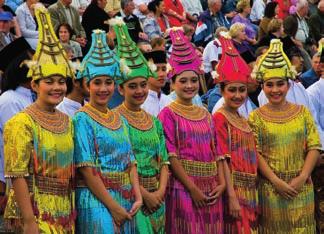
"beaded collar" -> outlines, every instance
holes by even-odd
[[[80,109],[78,112],[84,112],[87,114],[94,120],[98,123],[107,128],[112,130],[116,130],[120,128],[122,124],[120,116],[118,112],[114,111],[112,111],[107,108],[107,113],[104,113],[98,110],[93,107],[88,103],[81,108]]]
[[[38,107],[36,103],[34,103],[29,106],[23,111],[27,114],[36,122],[43,128],[53,133],[60,134],[66,132],[68,128],[69,124],[69,117],[63,113],[56,109],[55,110],[54,112],[49,112],[42,110]]]
[[[244,132],[245,132],[249,133],[253,131],[252,130],[248,123],[246,119],[238,114],[235,114],[230,112],[223,107],[216,111],[222,114],[223,114],[230,124]]]
[[[181,104],[175,101],[168,106],[173,112],[174,112],[178,115],[189,120],[198,121],[199,121],[203,119],[207,116],[207,111],[204,109],[193,104],[189,106]]]
[[[275,123],[285,123],[290,121],[298,116],[302,109],[302,107],[303,106],[294,104],[287,102],[282,108],[278,109],[274,108],[269,105],[269,103],[256,110],[256,111],[264,120]]]
[[[150,130],[153,126],[153,120],[152,116],[148,114],[148,113],[141,109],[140,111],[132,111],[127,108],[124,103],[123,104],[116,108],[116,109],[121,115],[125,117],[129,124],[133,127],[139,130],[145,131]]]

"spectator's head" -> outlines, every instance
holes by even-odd
[[[236,7],[238,12],[241,13],[245,14],[246,15],[250,14],[251,10],[250,0],[241,0],[237,3]]]
[[[298,0],[297,4],[296,5],[296,9],[298,14],[302,17],[303,17],[307,16],[309,8],[307,0]]]
[[[315,53],[312,58],[312,68],[317,75],[320,76],[321,72],[321,68],[320,61],[321,54],[319,53]]]
[[[0,6],[1,8],[4,4],[5,0],[0,0]]]
[[[215,37],[218,38],[219,37],[221,32],[228,32],[228,29],[226,27],[222,26],[220,27],[218,27],[215,31]]]
[[[292,49],[290,52],[289,50],[288,57],[291,62],[291,65],[294,66],[297,72],[297,73],[301,73],[302,72],[304,67],[303,68],[303,63],[304,61],[301,54],[299,50],[296,49]]]
[[[164,1],[162,0],[155,0],[151,1],[148,5],[148,10],[154,13],[154,14],[159,13],[163,13],[165,10]]]
[[[32,52],[28,50],[24,50],[26,51],[22,51],[22,53],[10,62],[5,71],[4,78],[3,76],[2,83],[2,92],[4,92],[8,90],[14,90],[19,86],[25,84],[29,84],[30,86],[31,78],[27,78],[27,74],[29,70],[29,68],[24,63],[24,61],[29,60],[32,58]]]
[[[236,22],[238,23],[235,23],[230,27],[229,34],[232,38],[240,42],[244,42],[242,41],[246,40],[245,26],[246,27],[243,23]]]
[[[99,8],[104,9],[105,9],[105,8],[107,4],[107,0],[91,0],[91,3],[97,5]]]
[[[13,18],[12,14],[9,12],[0,12],[0,32],[8,33],[10,30],[10,23]]]
[[[73,49],[71,45],[63,43],[62,45],[68,57],[68,59],[72,60],[74,58]]]
[[[59,0],[61,1],[63,5],[67,6],[71,5],[72,1],[73,0]],[[29,0],[27,0],[27,1],[28,1]]]
[[[272,2],[270,2],[266,4],[264,12],[264,17],[271,18],[275,17],[278,13],[279,7],[278,8],[278,3],[274,1]]]
[[[321,13],[324,13],[324,1],[322,0],[318,3],[318,8]]]
[[[126,16],[133,14],[133,12],[135,9],[135,2],[134,4],[133,0],[121,0],[121,8]]]
[[[185,24],[181,27],[183,27],[184,33],[184,34],[188,39],[190,42],[192,39],[193,34],[194,36],[195,31],[194,27],[188,24]]]
[[[71,38],[74,33],[74,32],[71,26],[67,23],[63,23],[59,25],[56,31],[56,34],[59,39],[62,43],[67,43],[69,42]]]
[[[221,10],[222,5],[222,1],[220,0],[208,0],[208,7],[210,11],[214,14],[215,14]]]
[[[152,51],[158,50],[165,51],[165,39],[161,37],[156,37],[152,39],[151,42]]]
[[[281,19],[277,19],[275,18],[271,20],[268,25],[268,33],[271,34],[275,34],[279,37],[284,34],[283,21]]]

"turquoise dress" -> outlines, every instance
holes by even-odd
[[[130,210],[134,201],[134,196],[130,182],[129,171],[131,164],[136,162],[131,149],[131,144],[129,138],[128,122],[116,112],[108,110],[107,114],[98,111],[87,104],[74,116],[73,121],[75,129],[75,162],[77,168],[84,167],[92,167],[94,172],[98,174],[101,178],[111,196],[123,207],[128,211]],[[135,220],[125,222],[120,228],[115,227],[111,212],[104,206],[86,186],[81,175],[77,171],[76,205],[77,211],[76,233],[94,233],[107,234],[119,232],[122,233],[135,233]]]

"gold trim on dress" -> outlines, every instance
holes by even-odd
[[[191,104],[193,105],[184,105],[174,101],[169,106],[172,111],[184,118],[189,119],[187,120],[199,121],[203,119],[207,116],[207,111],[204,109],[198,106]]]
[[[279,109],[278,109],[271,107],[269,103],[256,110],[256,113],[260,115],[264,120],[275,123],[284,123],[288,122],[297,117],[302,110],[302,106],[294,104],[287,102],[284,106]]]
[[[78,112],[83,112],[87,114],[94,120],[98,123],[107,128],[112,130],[116,130],[120,128],[122,124],[120,116],[118,112],[116,111],[112,111],[107,108],[107,113],[104,113],[98,110],[93,107],[88,103],[82,107]]]
[[[43,128],[53,133],[60,134],[65,133],[67,130],[69,126],[69,117],[63,113],[56,109],[55,110],[54,112],[50,112],[44,111],[39,108],[38,107],[36,103],[29,105],[23,112],[27,114],[36,122]]]
[[[117,111],[123,116],[124,116],[130,125],[135,128],[142,131],[147,131],[153,128],[153,120],[152,116],[145,111],[141,109],[140,111],[132,111],[127,108],[124,103],[115,109]]]
[[[244,132],[248,133],[252,132],[252,128],[249,125],[246,119],[238,114],[234,114],[230,112],[223,107],[216,112],[218,112],[224,115],[224,116],[228,121],[230,124]]]

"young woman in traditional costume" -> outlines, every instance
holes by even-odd
[[[167,183],[168,173],[168,157],[165,145],[165,140],[162,125],[160,121],[143,110],[141,107],[148,95],[148,87],[147,80],[151,77],[157,76],[151,70],[153,64],[149,65],[128,34],[127,27],[123,22],[118,22],[114,24],[118,44],[117,49],[118,56],[122,59],[129,70],[123,79],[118,79],[119,89],[120,93],[125,97],[125,101],[116,109],[120,114],[125,117],[130,126],[129,131],[132,147],[137,163],[141,193],[143,198],[144,205],[138,213],[136,217],[136,225],[137,233],[157,233],[164,234],[165,216],[165,212],[164,197]]]
[[[109,48],[106,42],[106,32],[99,30],[95,30],[92,35],[92,45],[88,53],[83,60],[77,78],[86,78],[91,100],[77,112],[73,119],[75,130],[75,162],[77,169],[76,207],[78,212],[76,227],[76,233],[135,233],[135,215],[140,208],[142,203],[142,198],[140,192],[135,158],[131,149],[131,145],[129,137],[129,127],[123,116],[122,118],[118,112],[107,109],[107,104],[113,93],[115,80],[121,78],[121,73],[119,63],[119,59]]]
[[[314,206],[314,200],[313,185],[310,176],[319,156],[319,150],[321,146],[318,133],[312,117],[308,109],[303,106],[298,105],[287,102],[285,98],[289,88],[288,79],[294,79],[295,73],[286,55],[284,54],[280,40],[273,39],[268,50],[258,62],[253,73],[253,77],[255,77],[261,81],[263,90],[269,101],[269,103],[251,113],[249,118],[249,122],[255,134],[259,151],[258,166],[261,174],[258,187],[260,210],[259,229],[260,233],[288,233],[292,234],[299,233],[315,233]]]
[[[39,27],[39,43],[32,62],[28,62],[30,69],[27,76],[32,78],[32,88],[37,94],[37,101],[9,120],[5,126],[4,133],[5,176],[11,179],[12,185],[9,194],[9,198],[4,217],[12,224],[12,228],[16,231],[26,233],[73,233],[75,215],[73,201],[72,179],[74,174],[73,157],[74,146],[73,141],[73,125],[68,116],[55,109],[56,105],[62,101],[66,91],[66,78],[74,76],[63,48],[56,37],[52,27],[49,14],[45,8],[36,8],[36,16]]]
[[[224,171],[225,175],[227,192],[224,198],[224,232],[230,234],[246,234],[257,233],[257,190],[256,186],[257,172],[257,152],[253,133],[246,119],[238,114],[238,108],[245,103],[247,96],[247,83],[251,82],[250,75],[251,71],[249,67],[241,57],[233,45],[231,39],[225,35],[220,37],[221,44],[225,51],[217,67],[218,76],[222,95],[224,98],[224,105],[212,116],[216,131],[217,147],[217,152],[220,156],[227,159],[224,165]]]
[[[192,98],[197,94],[199,87],[199,78],[201,61],[190,43],[184,35],[182,29],[171,29],[170,34],[172,41],[173,48],[169,62],[172,68],[171,75],[174,88],[178,98],[168,106],[163,109],[159,116],[163,126],[166,139],[166,143],[172,172],[169,182],[166,194],[166,233],[205,233],[223,233],[223,217],[222,194],[225,188],[225,181],[223,171],[223,158],[216,157],[216,145],[215,132],[212,122],[212,118],[208,111],[192,104]]]

